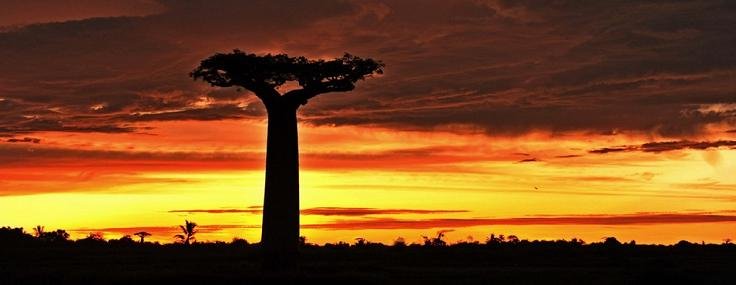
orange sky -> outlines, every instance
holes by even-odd
[[[538,6],[504,1],[438,1],[429,6],[410,1],[328,1],[313,5],[265,1],[246,6],[233,2],[183,1],[142,1],[123,7],[112,1],[90,1],[81,9],[67,9],[63,0],[40,5],[10,0],[0,12],[0,81],[0,225],[67,229],[76,238],[97,231],[112,239],[144,229],[154,234],[150,239],[170,243],[177,225],[188,219],[200,224],[199,240],[260,239],[260,208],[263,196],[266,125],[263,106],[247,92],[213,88],[186,76],[204,56],[236,48],[258,53],[272,52],[323,58],[340,57],[344,51],[384,60],[387,74],[360,83],[354,92],[320,95],[300,110],[300,136],[302,233],[312,242],[353,241],[357,237],[388,243],[401,236],[411,243],[445,229],[449,241],[484,240],[491,233],[513,234],[528,239],[580,238],[592,242],[608,236],[645,243],[673,243],[682,239],[711,242],[736,237],[736,56],[731,52],[736,36],[719,27],[735,26],[733,12],[716,2],[623,5],[610,3]],[[292,15],[288,20],[273,22],[273,16]]]
[[[314,242],[349,241],[357,237],[388,243],[400,235],[411,242],[439,230],[450,229],[449,239],[483,238],[491,232],[513,234],[531,238],[581,238],[591,241],[611,235],[643,242],[675,242],[683,238],[717,242],[732,235],[736,220],[733,210],[736,151],[721,147],[704,150],[687,149],[656,153],[634,151],[611,154],[591,154],[588,150],[647,141],[626,136],[609,136],[529,134],[523,137],[495,137],[474,133],[407,131],[362,127],[319,127],[302,124],[301,128],[302,190],[301,199],[303,234]],[[71,134],[63,132],[37,133],[43,142],[4,144],[2,149],[18,153],[3,164],[1,210],[7,224],[29,228],[37,224],[73,230],[77,237],[99,230],[111,238],[134,232],[140,227],[153,231],[155,240],[171,241],[173,226],[188,218],[202,224],[201,240],[228,240],[235,236],[258,241],[263,180],[264,121],[229,120],[212,122],[183,121],[150,124],[146,134]]]

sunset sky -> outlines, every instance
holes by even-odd
[[[0,226],[64,228],[76,239],[97,231],[112,239],[142,230],[153,232],[152,240],[171,243],[177,226],[189,218],[201,225],[198,240],[260,239],[266,131],[265,110],[260,101],[247,91],[212,87],[187,75],[201,60],[217,52],[284,53],[328,60],[348,53],[383,60],[386,73],[358,83],[354,92],[321,94],[300,109],[301,233],[312,243],[351,241],[360,237],[389,244],[399,236],[412,243],[445,230],[448,241],[483,240],[491,233],[511,234],[530,239],[582,238],[589,243],[608,236],[645,243],[672,243],[682,240],[716,242],[736,237],[736,6],[733,1],[518,1],[492,0],[340,1],[273,1],[75,0],[0,0]]]

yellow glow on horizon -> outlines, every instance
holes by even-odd
[[[729,211],[736,196],[736,149],[692,150],[688,149],[662,153],[632,152],[601,154],[587,153],[591,149],[648,142],[650,138],[631,135],[610,136],[531,134],[521,137],[492,137],[477,133],[399,131],[368,127],[334,127],[301,125],[301,208],[330,207],[391,209],[460,210],[468,212],[451,213],[350,216],[302,215],[302,225],[333,223],[337,221],[382,218],[413,220],[444,218],[507,218],[546,215],[619,215],[647,212],[667,213]],[[261,205],[263,194],[263,147],[265,140],[264,122],[230,120],[221,122],[157,122],[149,134],[84,134],[42,133],[43,144],[24,146],[38,151],[55,150],[92,151],[93,155],[50,160],[45,157],[26,162],[21,159],[3,167],[0,173],[0,185],[17,193],[0,195],[0,213],[4,225],[19,226],[29,229],[38,224],[51,228],[77,229],[74,238],[96,229],[151,227],[172,228],[189,218],[204,226],[220,225],[200,233],[200,240],[230,240],[234,236],[259,241],[261,216],[256,213],[176,213],[171,210],[241,209]],[[733,233],[733,223],[611,225],[502,225],[457,227],[446,235],[451,243],[472,236],[479,241],[492,232],[517,235],[523,238],[581,238],[594,242],[606,235],[646,242],[672,242],[684,238],[717,242]],[[357,237],[389,243],[400,235],[411,242],[445,228],[340,230],[305,228],[301,232],[314,242],[352,241]],[[130,231],[107,230],[107,238],[115,238]],[[154,235],[151,240],[171,242],[169,234]]]

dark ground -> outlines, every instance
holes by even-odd
[[[306,246],[302,248],[300,272],[295,274],[262,274],[259,269],[258,246],[238,244],[195,244],[191,246],[142,244],[82,244],[69,242],[61,244],[3,245],[0,249],[0,284],[146,284],[153,283],[172,284],[277,284],[290,283],[309,284],[313,283],[382,284],[736,284],[736,246],[687,244],[672,246],[635,245],[573,244],[561,242],[530,242],[510,244],[464,244],[449,246],[414,246],[394,247],[371,244],[359,246]]]

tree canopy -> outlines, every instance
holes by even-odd
[[[209,83],[213,86],[224,87],[240,86],[254,93],[268,105],[268,101],[275,97],[280,95],[275,89],[289,81],[296,81],[302,88],[288,92],[282,96],[301,104],[306,104],[307,100],[319,94],[330,92],[342,92],[354,90],[356,82],[376,74],[383,74],[384,63],[368,58],[362,58],[346,53],[342,57],[331,60],[310,60],[303,56],[291,57],[285,54],[268,54],[260,56],[255,54],[244,52],[236,49],[231,53],[217,53],[202,61],[200,65],[189,74],[195,80],[200,79]]]

